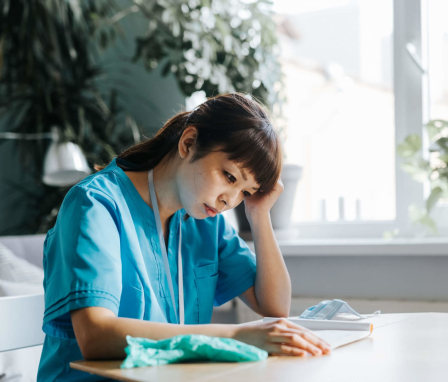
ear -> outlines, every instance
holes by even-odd
[[[178,148],[179,156],[183,159],[193,154],[195,145],[196,143],[197,135],[197,131],[196,127],[192,126],[187,126],[187,127],[183,132],[178,144]]]

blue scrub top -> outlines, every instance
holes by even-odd
[[[105,169],[88,177],[73,187],[66,196],[59,212],[56,224],[48,233],[44,245],[44,266],[45,310],[43,328],[46,335],[39,367],[38,381],[104,380],[69,368],[69,362],[83,359],[75,338],[70,318],[70,310],[93,306],[107,308],[118,316],[158,322],[175,323],[176,317],[172,303],[162,258],[153,211],[143,200],[130,180],[114,159]],[[184,279],[185,324],[203,324],[211,321],[213,305],[220,305],[241,294],[254,285],[256,268],[255,257],[246,244],[222,216],[200,220],[189,217],[185,220],[186,210],[178,210],[171,219],[167,246],[176,304],[178,304],[177,252],[179,236],[179,220],[182,220],[182,252]]]

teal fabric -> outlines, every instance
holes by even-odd
[[[128,345],[126,349],[127,356],[120,368],[129,368],[147,366],[151,366],[189,361],[237,362],[258,361],[266,359],[268,355],[266,351],[233,339],[227,338],[213,337],[202,335],[181,335],[162,340],[156,341],[150,339],[127,336],[127,341]]]
[[[39,368],[38,381],[68,380],[77,373],[67,367],[67,362],[81,358],[70,320],[70,312],[75,309],[92,306],[108,308],[117,316],[167,323],[175,323],[175,312],[171,302],[169,289],[159,245],[153,211],[142,199],[130,180],[115,160],[103,170],[90,176],[71,188],[63,201],[55,226],[48,232],[44,246],[44,267],[45,309],[43,329],[47,337],[44,345]],[[182,219],[182,251],[184,278],[185,324],[201,324],[210,323],[213,305],[219,305],[239,295],[254,285],[256,268],[254,255],[243,241],[221,215],[201,220],[191,218],[185,219],[186,211],[180,210],[171,218],[168,242],[168,254],[173,281],[177,281],[177,252],[179,219]],[[178,301],[178,285],[174,282],[175,301]]]

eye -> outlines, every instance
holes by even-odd
[[[244,198],[245,197],[250,197],[252,194],[247,191],[243,191]]]
[[[234,183],[236,182],[236,178],[233,175],[226,171],[223,171],[223,172],[227,179],[230,183]]]

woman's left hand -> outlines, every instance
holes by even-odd
[[[258,215],[264,215],[268,214],[270,210],[277,200],[284,189],[283,182],[279,179],[272,190],[268,193],[258,192],[252,196],[244,198],[246,216],[250,220],[254,218]]]

